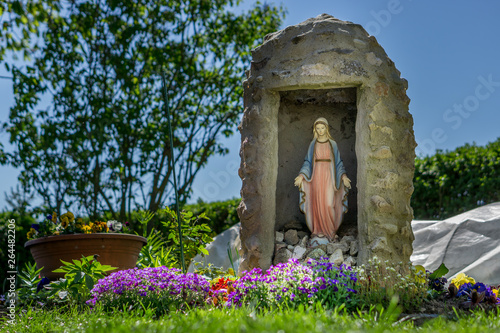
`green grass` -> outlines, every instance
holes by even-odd
[[[146,311],[103,313],[98,310],[79,312],[75,309],[46,311],[25,311],[19,315],[17,322],[13,325],[0,324],[0,331],[5,332],[170,332],[201,332],[216,333],[229,332],[234,333],[243,332],[291,332],[295,333],[326,332],[398,332],[402,331],[413,332],[500,332],[500,312],[486,314],[482,312],[475,312],[469,315],[460,315],[454,319],[438,318],[426,321],[422,326],[416,326],[412,321],[400,322],[395,322],[396,318],[387,311],[381,314],[372,311],[368,313],[354,314],[347,314],[342,311],[327,311],[318,306],[307,310],[286,310],[262,313],[249,309],[232,309],[194,310],[186,314],[171,314],[158,319],[154,319],[151,311]]]

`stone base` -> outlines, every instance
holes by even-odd
[[[316,260],[327,257],[330,262],[338,266],[342,264],[350,266],[355,266],[357,262],[357,258],[359,243],[356,237],[351,235],[346,235],[340,238],[337,235],[334,240],[330,241],[325,237],[315,237],[310,240],[310,234],[308,233],[299,238],[297,234],[305,232],[298,232],[294,229],[290,229],[285,232],[275,231],[275,253],[273,263],[275,266],[279,263],[285,263],[291,258],[299,260],[299,262],[305,263],[310,259]]]

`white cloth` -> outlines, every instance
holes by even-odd
[[[430,271],[437,269],[443,262],[450,272],[445,276],[449,279],[462,272],[480,282],[493,285],[500,284],[500,201],[477,208],[442,221],[420,221],[416,220],[412,222],[412,227],[415,237],[413,244],[413,253],[410,259],[414,265],[421,265]]]

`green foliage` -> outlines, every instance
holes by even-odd
[[[211,242],[214,239],[210,236],[212,232],[210,228],[205,222],[209,220],[204,213],[196,215],[189,211],[181,211],[181,225],[183,240],[184,255],[187,266],[193,257],[199,253],[208,255],[208,252],[205,248],[207,244]],[[166,236],[165,243],[167,248],[171,248],[175,249],[172,253],[176,262],[180,263],[181,261],[178,227],[177,213],[169,208],[167,207],[157,212],[161,220],[162,226],[161,230]]]
[[[241,200],[242,199],[236,198],[226,200],[207,203],[201,200],[194,204],[184,206],[184,209],[191,211],[196,215],[203,213],[211,220],[207,223],[213,231],[215,235],[219,234],[225,230],[226,230],[235,224],[240,222],[237,212],[237,208]]]
[[[7,66],[14,78],[15,103],[3,128],[9,133],[15,150],[5,153],[0,149],[0,162],[14,165],[22,170],[19,180],[26,189],[38,193],[46,207],[54,207],[58,214],[74,205],[87,209],[87,214],[94,219],[106,210],[117,220],[131,219],[130,214],[135,206],[154,211],[172,199],[172,169],[170,163],[170,150],[174,148],[180,199],[184,203],[190,194],[192,182],[211,156],[228,152],[218,139],[232,135],[241,113],[244,72],[249,66],[251,55],[250,50],[258,45],[264,36],[280,27],[283,8],[257,3],[252,9],[236,14],[232,8],[240,1],[159,0],[127,1],[88,0],[64,2],[60,0],[4,0],[0,8],[6,14],[0,37],[0,60],[6,49],[32,58],[28,66],[12,63]],[[173,118],[173,139],[169,134],[159,74],[166,72],[170,108]],[[50,98],[49,106],[41,109],[42,96]]]
[[[41,280],[40,273],[42,271],[43,267],[39,269],[36,268],[36,264],[27,262],[24,268],[19,272],[18,277],[20,281],[20,287],[17,291],[17,295],[20,302],[26,304],[30,304],[36,301],[45,299],[43,293],[39,293],[38,286]]]
[[[363,265],[357,269],[358,273],[357,298],[358,304],[367,306],[372,305],[380,305],[384,308],[390,308],[395,296],[399,303],[403,308],[403,312],[411,312],[419,309],[419,307],[428,296],[428,287],[424,269],[423,274],[419,274],[411,264],[405,265],[401,264],[391,265],[388,261],[382,262],[375,257],[370,260],[368,265]]]
[[[201,275],[209,280],[213,280],[218,278],[221,277],[228,277],[235,276],[234,271],[234,269],[229,269],[226,271],[221,267],[214,266],[212,263],[207,263],[209,264],[205,266],[204,264],[199,262],[195,262],[194,265],[194,273],[200,275]]]
[[[416,159],[415,163],[414,190],[412,201],[412,205],[416,219],[444,219],[488,203],[500,201],[500,143],[500,138],[484,147],[467,144],[452,151],[443,152],[439,150],[432,156]]]
[[[97,281],[105,277],[104,273],[116,269],[116,267],[112,267],[109,265],[101,265],[97,259],[97,255],[92,256],[82,256],[82,260],[73,260],[73,263],[62,261],[63,266],[53,271],[57,273],[64,273],[64,279],[53,282],[47,287],[51,298],[60,300],[60,302],[73,302],[77,304],[81,304],[90,298],[90,292]]]
[[[431,280],[432,280],[443,277],[444,276],[449,272],[449,270],[445,265],[443,262],[434,272],[429,275],[428,279]]]
[[[0,245],[0,264],[2,268],[0,271],[0,292],[2,289],[5,293],[4,286],[4,281],[5,281],[8,264],[8,246],[7,248],[9,234],[8,233],[8,228],[9,220],[15,220],[15,242],[16,268],[18,271],[32,259],[30,251],[23,246],[27,240],[27,231],[29,231],[31,226],[35,221],[31,216],[26,213],[21,213],[17,211],[8,211],[0,213]]]
[[[176,250],[173,247],[167,248],[166,242],[164,241],[161,233],[157,230],[153,229],[150,233],[147,238],[147,244],[143,246],[139,254],[137,265],[138,268],[154,267],[158,267],[163,266],[170,268],[175,267],[180,267],[180,263],[176,260],[178,259],[171,253]]]

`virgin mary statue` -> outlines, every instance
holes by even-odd
[[[295,179],[295,186],[298,186],[300,191],[300,209],[305,215],[307,225],[312,234],[311,238],[327,238],[332,241],[342,221],[343,215],[347,210],[347,191],[351,188],[350,181],[347,177],[341,157],[336,143],[331,136],[329,132],[328,121],[321,117],[314,122],[313,130],[314,138],[310,144],[302,167],[298,175]]]

